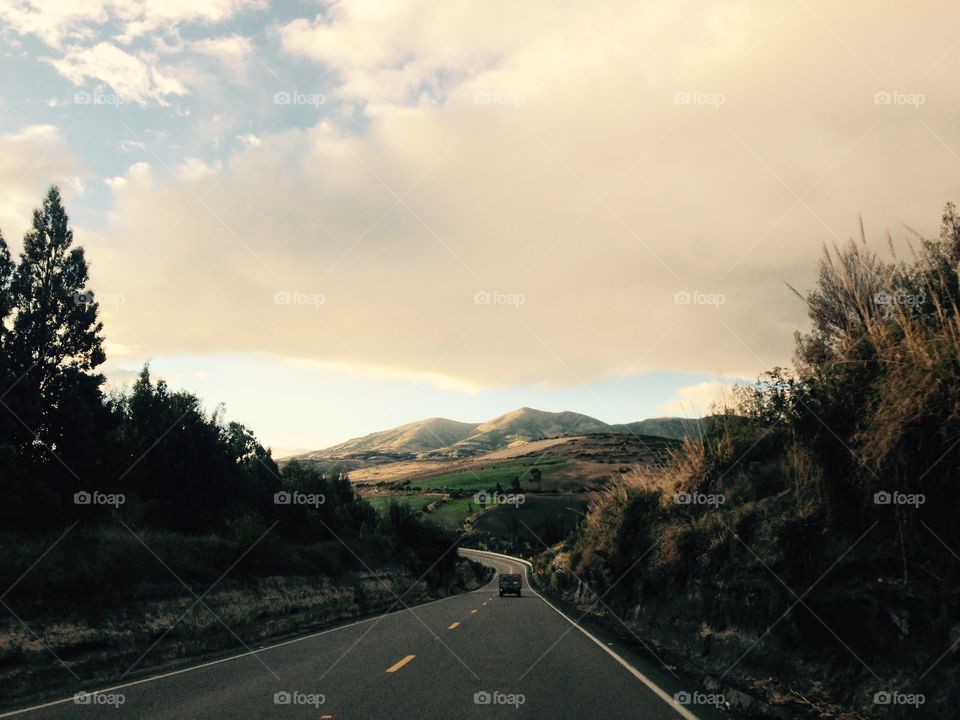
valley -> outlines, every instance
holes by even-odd
[[[320,470],[329,475],[347,474],[355,490],[382,516],[394,502],[449,531],[467,533],[473,545],[532,554],[570,533],[586,510],[592,494],[616,478],[663,465],[682,444],[681,437],[698,432],[697,422],[679,418],[663,418],[613,426],[574,412],[553,413],[522,408],[484,423],[473,424],[434,418],[375,433],[328,448],[287,459],[280,464],[294,462]],[[523,496],[519,502],[477,502],[481,493]],[[650,426],[675,437],[665,437],[636,431]]]

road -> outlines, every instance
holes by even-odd
[[[329,718],[336,720],[395,718],[427,719],[472,718],[487,720],[502,718],[671,720],[716,717],[697,708],[672,703],[673,688],[661,691],[635,663],[622,660],[626,652],[585,633],[529,587],[524,566],[512,558],[462,551],[502,572],[518,572],[524,575],[523,597],[498,597],[497,578],[479,590],[378,616],[234,657],[109,689],[95,697],[96,704],[78,704],[71,698],[1,716],[34,720],[86,718],[216,718],[221,719],[278,718]],[[290,704],[276,703],[290,697]]]

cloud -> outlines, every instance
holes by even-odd
[[[245,80],[251,48],[249,39],[238,35],[183,41],[180,37],[181,25],[215,27],[242,11],[266,7],[262,0],[207,0],[200,2],[157,0],[98,0],[77,3],[58,0],[0,0],[0,27],[21,36],[35,35],[56,53],[45,60],[78,87],[90,80],[106,84],[125,100],[143,105],[153,102],[165,105],[169,97],[186,95],[188,86],[210,80],[190,62],[198,57],[213,58],[239,81]],[[164,56],[178,64],[164,66],[159,63],[158,56]],[[149,38],[152,50],[143,49],[147,42],[134,43],[142,38]],[[189,51],[190,55],[186,61],[178,57]]]
[[[111,225],[89,242],[95,283],[127,300],[105,312],[111,339],[159,354],[249,352],[452,378],[472,386],[524,383],[568,384],[664,369],[748,377],[791,358],[793,330],[806,324],[806,311],[784,284],[809,288],[822,246],[851,236],[862,213],[872,236],[905,222],[929,232],[956,187],[957,156],[952,142],[954,82],[960,51],[950,52],[956,7],[877,9],[866,4],[717,2],[707,6],[693,1],[670,4],[623,2],[608,6],[338,2],[319,17],[283,23],[277,29],[285,54],[303,60],[317,76],[333,68],[331,100],[304,129],[293,122],[305,108],[270,103],[270,93],[250,92],[248,106],[280,117],[278,128],[226,126],[223,137],[253,132],[257,138],[217,165],[208,159],[174,163],[177,171],[137,166],[112,184]],[[893,101],[899,93],[925,98],[914,106]],[[164,94],[145,81],[144,97]]]
[[[189,0],[116,0],[114,4],[120,17],[126,21],[125,37],[131,38],[152,32],[160,28],[167,28],[186,23],[196,23],[210,26],[223,23],[242,11],[261,9],[267,7],[267,0],[204,0],[200,2]]]
[[[732,390],[734,382],[722,379],[678,388],[673,398],[662,405],[658,410],[667,416],[698,417],[706,415],[713,410],[722,411],[725,406],[733,402]]]
[[[101,26],[111,20],[119,22],[123,31],[116,37],[126,44],[137,37],[162,29],[169,29],[184,23],[216,24],[229,19],[241,10],[265,7],[263,0],[204,0],[200,2],[181,0],[87,0],[80,2],[69,0],[0,0],[0,21],[21,35],[34,34],[51,47],[58,48],[65,44],[88,41],[98,35]]]
[[[134,347],[125,346],[118,343],[114,343],[110,341],[105,341],[105,350],[112,356],[122,356],[134,354],[138,348]]]
[[[60,183],[68,202],[84,191],[84,184],[81,178],[86,172],[68,148],[64,134],[55,126],[43,124],[28,126],[15,133],[0,135],[0,185],[3,189],[0,199],[0,227],[8,243],[18,248],[23,234],[29,227],[33,208],[37,207],[50,183],[55,182]]]
[[[587,8],[576,12],[568,6],[561,17],[530,4],[511,5],[509,22],[502,22],[506,4],[496,3],[474,9],[445,5],[441,6],[421,0],[406,3],[357,0],[340,0],[312,20],[296,19],[278,28],[282,47],[288,54],[317,61],[338,72],[340,97],[362,102],[370,113],[407,102],[442,101],[447,93],[465,78],[480,72],[526,47],[530,51],[539,45],[538,34],[550,35],[558,25],[588,14]]]
[[[197,52],[217,60],[228,72],[231,79],[235,81],[242,81],[246,78],[250,61],[253,51],[250,39],[242,36],[233,35],[228,37],[206,39],[193,42],[191,47]]]
[[[175,78],[154,65],[107,42],[101,42],[90,48],[68,50],[61,59],[49,59],[50,64],[75,85],[82,86],[89,78],[110,85],[122,102],[133,102],[143,105],[152,100],[164,105],[168,96],[181,96],[187,93],[186,88]]]
[[[86,40],[92,37],[95,32],[91,26],[107,22],[107,3],[93,2],[42,2],[38,0],[1,0],[0,5],[0,21],[22,35],[32,34],[37,36],[51,47],[59,47],[64,40]]]

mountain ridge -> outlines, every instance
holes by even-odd
[[[436,417],[428,418],[351,439],[329,447],[293,456],[286,460],[315,460],[356,457],[410,458],[415,457],[466,457],[499,449],[514,443],[543,438],[602,433],[648,435],[679,439],[698,434],[700,419],[669,417],[650,418],[629,423],[609,424],[587,415],[571,411],[551,412],[528,407],[521,407],[484,422],[470,423]]]

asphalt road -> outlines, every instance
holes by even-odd
[[[126,718],[301,718],[343,720],[391,718],[432,719],[466,718],[489,719],[502,718],[671,720],[715,717],[712,713],[672,702],[674,688],[664,691],[623,652],[585,633],[529,587],[524,566],[516,560],[464,551],[503,572],[519,572],[524,575],[523,597],[498,597],[497,579],[476,591],[393,612],[238,656],[103,691],[88,704],[78,704],[71,698],[1,716],[32,719]]]

